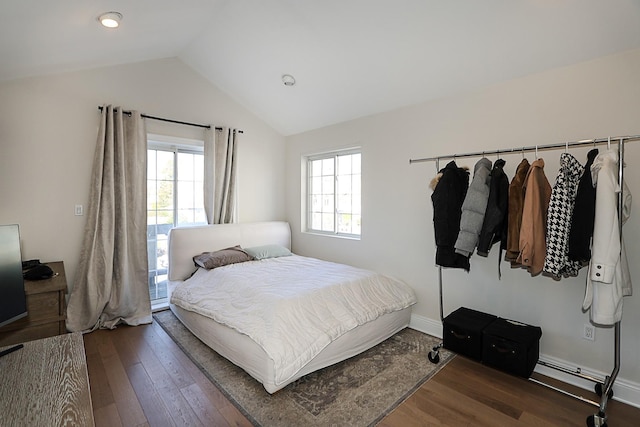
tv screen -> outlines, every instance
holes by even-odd
[[[0,225],[0,327],[26,316],[27,314],[26,300],[22,270],[22,261],[20,244],[19,229],[18,225]]]

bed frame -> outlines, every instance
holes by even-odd
[[[191,276],[196,269],[193,260],[193,256],[209,251],[215,251],[240,244],[243,247],[248,247],[275,244],[291,249],[291,235],[289,223],[280,221],[262,222],[222,224],[187,227],[178,227],[170,230],[169,234],[168,249],[169,260],[168,275],[170,281],[184,280]]]
[[[411,308],[386,314],[373,321],[360,326],[348,332],[330,344],[293,377],[283,383],[275,384],[273,364],[263,349],[247,336],[204,316],[183,309],[170,303],[169,307],[180,321],[197,337],[216,352],[240,367],[261,383],[269,393],[273,393],[305,375],[356,355],[378,344],[408,326],[410,320]],[[168,290],[169,298],[176,285],[190,277],[196,269],[192,257],[206,251],[213,251],[240,244],[243,247],[259,246],[269,244],[277,244],[291,249],[291,232],[288,222],[274,221],[173,228],[169,235],[169,277]]]

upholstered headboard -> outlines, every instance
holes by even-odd
[[[168,258],[169,262],[168,273],[169,281],[186,280],[196,269],[192,257],[208,251],[213,251],[237,245],[244,247],[260,246],[270,244],[278,244],[291,250],[291,232],[288,222],[272,221],[270,222],[259,222],[212,225],[174,228],[170,230],[168,244]]]

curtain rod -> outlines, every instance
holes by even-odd
[[[529,146],[507,149],[501,149],[486,151],[470,152],[466,153],[445,155],[441,156],[415,159],[409,159],[409,164],[431,161],[438,161],[444,159],[452,159],[468,157],[476,157],[490,155],[521,153],[535,151],[541,151],[562,148],[566,148],[579,146],[600,144],[621,141],[631,141],[640,140],[640,135],[634,135],[630,136],[621,136],[583,140],[578,141],[552,144]]]
[[[142,114],[141,113],[141,117],[155,120],[167,122],[184,125],[203,128],[211,129],[211,125],[206,125],[187,122],[164,118]],[[123,114],[131,115],[131,112],[129,111],[123,110]],[[214,129],[219,131],[223,129],[222,127],[217,127]],[[98,106],[98,108],[101,112],[103,110],[103,106]],[[243,130],[237,130],[238,133],[243,133]]]

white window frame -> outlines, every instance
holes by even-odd
[[[351,147],[351,148],[336,150],[308,155],[303,156],[303,163],[305,184],[304,186],[306,193],[304,196],[305,200],[303,204],[304,210],[303,214],[304,224],[303,231],[307,233],[324,235],[329,236],[354,239],[359,240],[362,235],[362,224],[361,222],[360,233],[346,233],[338,231],[338,210],[337,171],[337,158],[340,156],[358,154],[360,155],[360,179],[362,176],[362,151],[360,147]],[[334,158],[334,211],[333,215],[334,225],[334,231],[325,231],[312,228],[312,191],[311,162],[318,160],[328,159]],[[360,200],[360,221],[362,221],[362,200]],[[362,198],[362,184],[360,184],[360,194]]]
[[[153,134],[148,134],[147,141],[147,149],[164,151],[173,153],[177,156],[178,153],[194,154],[199,154],[204,155],[204,141],[200,140]],[[174,211],[177,207],[178,203],[178,196],[177,185],[176,187],[176,191],[173,192],[173,201]],[[177,162],[174,162],[174,185],[178,176],[177,171]],[[175,222],[178,218],[177,212],[174,212],[174,227],[180,225]]]

